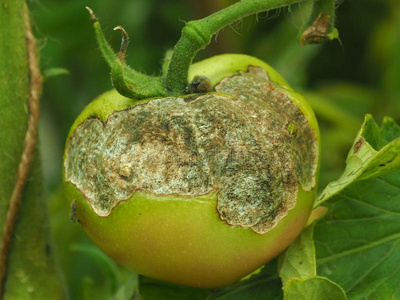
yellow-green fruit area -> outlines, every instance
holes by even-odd
[[[121,264],[143,275],[177,284],[198,287],[214,287],[223,286],[237,281],[263,265],[284,250],[302,230],[310,215],[315,197],[319,157],[319,136],[317,124],[312,111],[301,95],[294,92],[280,75],[265,63],[255,58],[243,55],[228,54],[215,57],[193,65],[189,73],[189,80],[198,75],[207,76],[214,87],[224,79],[249,70],[249,66],[260,67],[268,74],[268,82],[256,85],[283,100],[289,99],[299,109],[298,120],[282,123],[288,131],[284,133],[289,143],[302,142],[305,137],[313,137],[313,141],[306,141],[308,147],[298,146],[287,148],[301,160],[303,147],[316,151],[309,161],[294,162],[288,165],[280,162],[284,174],[278,174],[277,165],[271,162],[271,175],[267,178],[276,178],[285,183],[263,182],[263,186],[280,189],[275,193],[262,189],[252,181],[258,169],[249,167],[249,171],[239,172],[236,178],[238,189],[231,185],[235,182],[234,174],[225,175],[237,166],[235,161],[227,168],[217,160],[229,151],[223,149],[212,151],[203,145],[197,146],[189,145],[178,133],[188,126],[186,122],[173,132],[179,151],[174,157],[165,156],[166,149],[143,138],[131,143],[145,155],[151,155],[140,145],[153,145],[155,150],[164,149],[160,152],[153,151],[148,162],[148,170],[138,157],[125,154],[110,154],[116,146],[111,146],[103,153],[97,140],[102,139],[101,145],[113,145],[113,131],[108,135],[102,133],[121,116],[112,112],[117,111],[130,112],[132,105],[144,111],[149,100],[138,103],[119,95],[114,91],[107,92],[91,103],[78,118],[72,127],[68,138],[64,160],[64,179],[67,198],[74,203],[76,218],[90,238],[108,255]],[[238,110],[233,119],[242,117],[246,123],[248,114],[252,124],[257,118],[255,108],[263,112],[262,101],[250,106],[251,97],[239,97],[231,82],[226,82],[224,91],[221,86],[195,100],[182,95],[182,112],[175,104],[176,100],[167,98],[171,103],[166,113],[178,118],[188,104],[194,108],[200,119],[203,109],[215,109],[228,107],[227,117]],[[203,180],[199,182],[195,167],[186,167],[201,155],[191,157],[181,156],[186,149],[203,151],[215,166],[202,164]],[[276,221],[261,214],[274,204],[256,198],[263,193],[272,199],[274,194],[283,202],[270,211]],[[125,139],[127,130],[138,132],[125,125],[124,130],[116,130],[116,139],[123,144],[133,140],[132,135]],[[151,127],[142,136],[163,136],[164,126]],[[258,162],[245,154],[246,160],[237,163],[242,170],[250,164],[258,166]],[[209,139],[197,139],[206,144],[217,145],[220,139],[209,134]],[[178,167],[169,166],[170,173],[161,171],[173,159],[184,163]],[[254,134],[261,142],[266,129],[254,128]],[[117,171],[98,172],[97,168],[110,169],[119,163]],[[248,180],[250,189],[255,185],[257,193],[242,189]],[[230,197],[238,197],[238,216]],[[218,123],[213,132],[225,132],[222,125]],[[158,101],[152,101],[152,111],[161,107]],[[88,137],[94,127],[97,131],[91,143]],[[203,121],[195,119],[196,127],[207,126]],[[298,132],[304,127],[311,133],[302,136]],[[281,198],[285,195],[295,199],[291,202]],[[247,137],[240,129],[233,133]],[[234,135],[236,143],[245,143]],[[167,187],[169,182],[173,185],[182,184],[178,187]],[[136,175],[138,184],[131,185]],[[305,117],[307,125],[299,125]],[[79,150],[71,150],[72,142]],[[260,78],[258,69],[253,78]],[[269,124],[267,117],[261,125]],[[154,122],[162,122],[145,115]],[[301,166],[304,162],[314,167]],[[192,131],[199,135],[199,128]],[[87,150],[93,143],[97,146]],[[247,113],[241,112],[249,106]],[[242,192],[248,196],[240,198]],[[264,153],[268,158],[273,154]],[[186,115],[194,115],[190,110]],[[146,123],[146,118],[138,123]],[[225,93],[232,90],[232,95]],[[129,124],[123,119],[122,124]],[[82,146],[86,141],[89,146]],[[127,155],[129,163],[125,162]]]

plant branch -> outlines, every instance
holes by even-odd
[[[303,2],[308,0],[242,0],[203,19],[188,22],[182,31],[182,34],[174,49],[166,78],[165,84],[168,91],[171,95],[178,95],[185,92],[187,85],[187,76],[189,67],[193,59],[198,51],[204,48],[210,43],[212,36],[228,25],[233,23],[249,15],[267,11],[291,5],[291,4]]]

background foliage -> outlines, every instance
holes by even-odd
[[[50,203],[54,246],[72,299],[109,299],[114,295],[119,300],[140,281],[142,298],[147,299],[178,299],[204,299],[209,291],[172,286],[145,278],[140,278],[116,265],[91,243],[78,226],[69,221],[69,204],[63,199],[61,183],[61,166],[63,147],[69,127],[85,105],[101,93],[112,88],[108,68],[97,48],[91,22],[84,6],[89,6],[94,10],[114,48],[118,49],[121,35],[111,30],[117,25],[123,25],[130,35],[131,41],[127,59],[129,65],[148,74],[159,73],[164,52],[175,44],[185,21],[201,18],[236,1],[198,0],[189,1],[179,0],[170,1],[156,0],[90,0],[86,1],[74,0],[55,1],[49,0],[36,0],[29,3],[41,52],[42,70],[47,77],[43,89],[40,141],[46,188]],[[297,89],[303,92],[314,108],[320,122],[323,152],[320,185],[321,189],[330,181],[335,179],[343,172],[346,156],[363,121],[365,113],[371,113],[379,125],[386,114],[400,121],[400,88],[398,76],[400,69],[400,3],[396,0],[354,0],[341,3],[337,11],[337,24],[340,34],[340,41],[328,42],[319,46],[300,47],[297,42],[299,32],[303,22],[300,6],[294,6],[289,10],[282,10],[250,17],[226,29],[218,35],[207,49],[199,53],[198,59],[217,54],[230,52],[250,54],[266,61],[278,70]],[[257,293],[279,279],[266,269],[267,274],[252,283],[253,299],[257,299]],[[240,288],[233,293],[228,287],[226,290],[213,291],[210,299],[240,299]],[[281,297],[281,289],[270,288],[271,297]],[[54,77],[50,75],[64,72],[54,68],[63,68],[70,73]],[[319,225],[318,231],[327,223]],[[348,291],[355,291],[349,285]]]

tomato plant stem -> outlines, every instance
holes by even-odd
[[[0,230],[0,299],[61,299],[65,297],[63,284],[58,271],[51,249],[49,239],[47,208],[47,202],[43,194],[42,175],[37,145],[37,128],[39,116],[39,99],[41,91],[42,81],[37,57],[36,44],[30,23],[28,8],[24,0],[15,0],[3,4],[0,10],[0,55],[0,78],[2,78],[0,85],[0,129],[1,150],[0,155]]]
[[[183,29],[181,37],[175,47],[173,52],[165,81],[166,88],[171,95],[178,95],[184,93],[187,85],[187,76],[189,67],[193,59],[198,51],[204,48],[210,43],[212,36],[228,25],[249,15],[267,11],[291,5],[292,4],[303,2],[308,0],[243,0],[234,4],[203,19],[188,22]]]

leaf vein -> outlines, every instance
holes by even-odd
[[[375,269],[385,260],[392,254],[394,249],[397,245],[399,243],[395,243],[388,251],[384,256],[373,265],[372,265],[370,269],[365,272],[362,276],[360,276],[358,280],[354,282],[354,284],[349,288],[349,292],[351,290],[367,277],[371,272]],[[373,289],[376,290],[376,289],[377,288]]]
[[[337,220],[338,219],[330,220],[326,220],[320,223],[321,224],[325,225],[326,224],[335,224],[335,225],[342,222],[350,222],[365,221],[369,221],[381,218],[381,215],[376,215],[378,216],[368,217],[355,218],[343,219],[344,218]]]
[[[388,236],[374,242],[371,242],[365,245],[364,245],[346,250],[339,253],[333,254],[335,255],[324,257],[326,258],[321,258],[317,259],[318,266],[319,265],[323,265],[335,260],[348,256],[355,254],[358,252],[365,251],[370,249],[392,241],[398,239],[400,239],[400,231],[399,233],[391,235]]]
[[[396,190],[400,190],[400,187],[386,180],[381,177],[377,177],[376,180],[377,180],[396,189]]]
[[[349,200],[357,203],[361,205],[372,209],[378,211],[391,215],[400,216],[400,212],[389,211],[389,210],[379,207],[370,203],[367,203],[359,199],[351,197],[347,195],[341,194],[341,196],[347,200]]]

